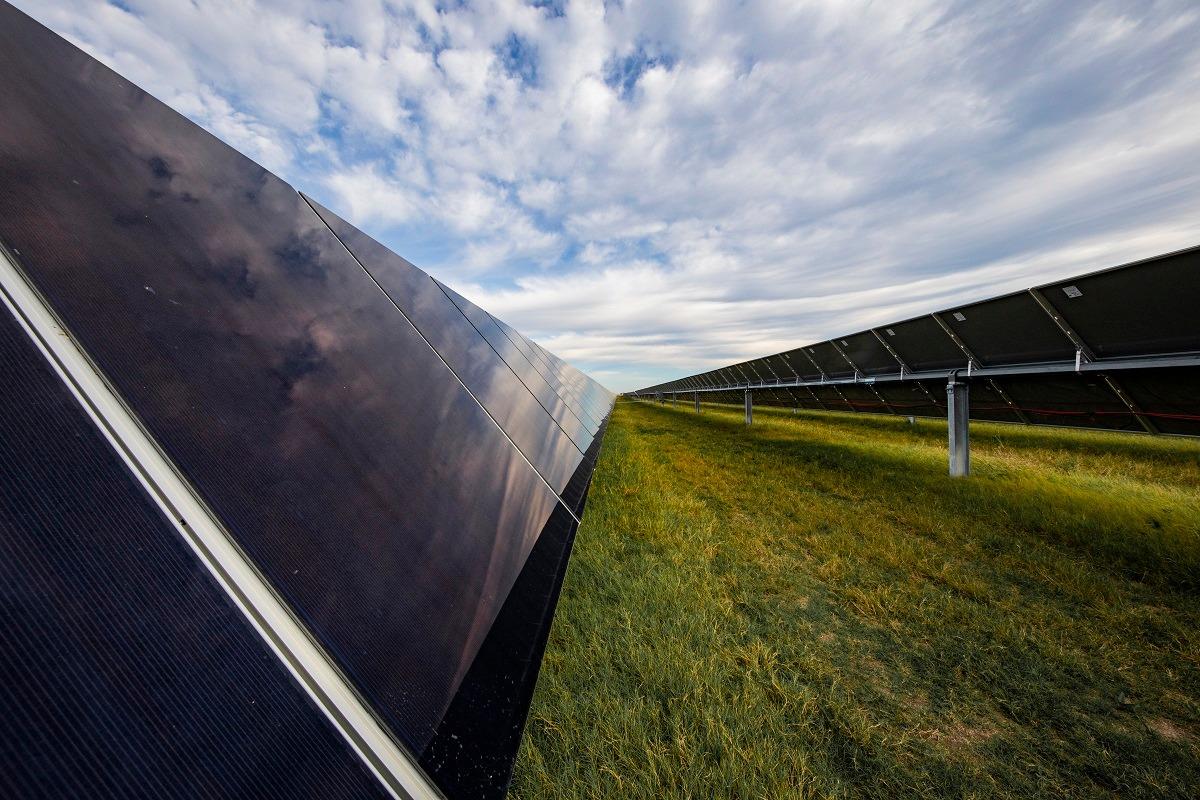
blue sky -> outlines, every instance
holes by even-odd
[[[1200,241],[1200,8],[1193,2],[644,2],[436,2],[404,0],[15,0],[18,6],[410,259],[618,391],[1039,282],[1196,244]]]

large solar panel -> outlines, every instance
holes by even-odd
[[[283,182],[6,4],[0,5],[0,228],[6,297],[44,309],[86,366],[119,401],[106,412],[120,415],[171,473],[270,594],[278,597],[332,667],[335,699],[380,722],[454,796],[474,797],[503,792],[562,573],[596,460],[610,393],[322,208],[315,209]],[[445,749],[449,740],[491,765],[484,773]],[[280,759],[301,758],[308,739]],[[7,754],[0,770],[16,769]]]
[[[331,799],[387,796],[318,708],[306,696],[147,497],[4,306],[0,307],[0,443],[0,585],[3,597],[0,630],[0,794],[5,797],[186,796],[297,797],[316,791]]]
[[[751,388],[760,404],[790,404],[778,391],[767,393],[766,387],[790,386],[795,407],[945,417],[945,386],[950,379],[970,384],[970,418],[1022,423],[1200,435],[1200,395],[1197,391],[1200,358],[1200,248],[1194,248],[900,321],[639,390],[635,396]]]
[[[583,456],[582,450],[568,437],[511,369],[431,277],[313,200],[306,198],[335,234],[506,433],[557,493],[562,493]]]
[[[546,379],[542,371],[537,368],[505,332],[494,318],[484,310],[453,290],[439,282],[441,287],[533,393],[578,445],[586,448],[588,442],[595,434],[595,430],[579,416]]]
[[[528,340],[512,327],[493,316],[494,321],[529,361],[543,378],[568,405],[575,414],[589,429],[593,434],[598,430],[599,421],[584,408],[577,395],[562,379],[545,359],[541,357]]]

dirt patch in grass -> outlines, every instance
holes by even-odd
[[[1192,737],[1190,733],[1180,726],[1164,718],[1154,718],[1146,721],[1147,727],[1165,739],[1174,742],[1190,741]]]

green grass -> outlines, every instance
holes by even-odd
[[[1200,443],[1187,440],[972,423],[972,478],[948,479],[944,422],[758,409],[753,428],[743,426],[740,409],[710,406],[698,417],[689,407],[620,402],[614,413],[568,573],[514,777],[513,798],[1074,797],[1200,797]]]

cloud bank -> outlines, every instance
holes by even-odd
[[[431,2],[423,0],[16,0],[19,7],[426,269],[619,391],[943,306],[1200,243],[1200,8],[1192,2],[741,2]]]

